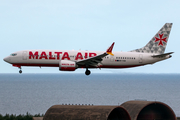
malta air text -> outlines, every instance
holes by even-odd
[[[90,53],[86,52],[84,53],[78,52],[72,55],[71,55],[67,52],[50,52],[52,51],[48,52],[43,51],[41,52],[37,51],[33,52],[34,51],[29,51],[29,59],[43,59],[56,60],[60,60],[60,57],[61,59],[61,60],[70,60],[71,57],[75,58],[75,60],[79,60],[86,59],[90,57],[93,57],[97,55],[96,53]],[[61,58],[61,55],[63,57]]]

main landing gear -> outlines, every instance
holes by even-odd
[[[88,75],[92,74],[91,73],[90,69],[89,71],[88,68],[86,68],[85,74]]]
[[[20,69],[19,71],[20,75],[22,72],[21,67],[18,68]]]
[[[22,70],[19,70],[20,75],[22,72]]]

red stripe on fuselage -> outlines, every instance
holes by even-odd
[[[48,67],[59,67],[59,64],[31,64],[27,63],[29,64],[25,63],[15,63],[17,64],[13,64],[13,66],[33,66]],[[102,65],[97,67],[91,66],[87,67],[90,68],[128,68],[142,66],[144,65],[127,65],[121,66],[123,65],[119,66],[115,65],[116,66],[110,65]],[[87,68],[84,66],[80,66],[77,68]]]

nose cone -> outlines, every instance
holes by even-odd
[[[6,62],[10,63],[10,58],[9,57],[5,57],[3,60]]]

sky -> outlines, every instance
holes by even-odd
[[[130,51],[145,46],[149,41],[159,30],[165,23],[173,23],[166,50],[165,52],[174,52],[173,57],[169,59],[156,63],[153,65],[148,65],[140,67],[124,69],[93,69],[92,73],[180,73],[179,67],[180,53],[180,47],[179,49],[180,42],[179,38],[180,18],[179,14],[180,8],[180,0],[171,0],[166,1],[162,0],[109,0],[28,0],[5,0],[1,0],[0,4],[0,67],[1,65],[0,73],[18,73],[18,68],[14,67],[10,64],[3,61],[3,58],[14,52],[23,50],[34,49],[70,50],[81,50],[104,51],[115,41],[115,45],[113,51]],[[23,73],[67,73],[65,72],[59,71],[59,68],[49,68],[29,67],[22,67]],[[73,73],[84,73],[86,69],[78,69]]]

